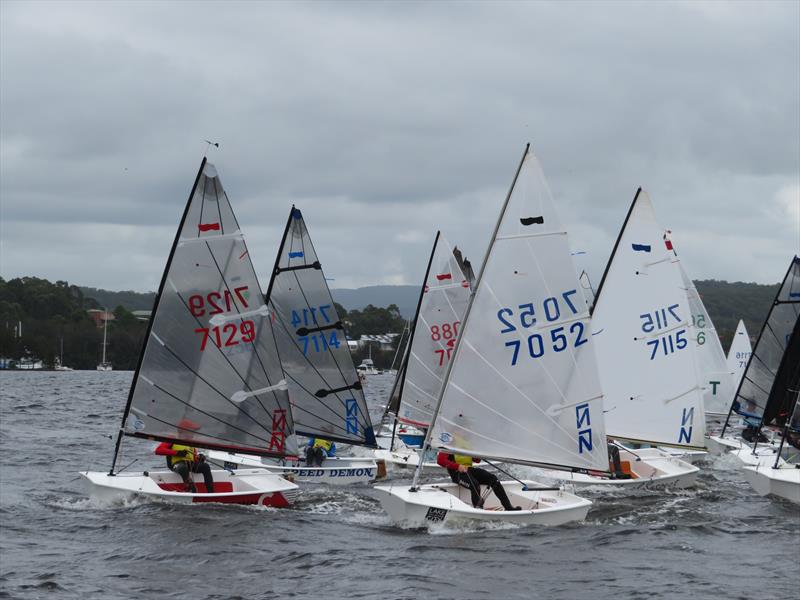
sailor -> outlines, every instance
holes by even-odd
[[[462,455],[439,452],[437,459],[437,463],[448,471],[453,482],[470,490],[473,508],[483,508],[484,501],[479,490],[481,484],[489,486],[506,511],[516,511],[522,508],[518,506],[512,506],[503,486],[495,475],[481,468],[476,467],[472,464],[480,461],[480,459]]]
[[[321,466],[326,458],[335,456],[336,447],[334,442],[318,438],[311,438],[308,443],[306,450],[306,462],[307,466]]]
[[[163,442],[155,449],[155,454],[166,457],[168,467],[180,476],[186,485],[188,491],[192,493],[198,493],[191,477],[191,473],[201,473],[204,479],[206,492],[213,493],[213,479],[210,466],[205,461],[205,456],[199,453],[195,447]]]

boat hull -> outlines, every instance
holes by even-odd
[[[573,473],[564,471],[548,470],[540,470],[542,474],[550,478],[579,487],[592,486],[604,486],[628,489],[665,487],[676,488],[685,488],[695,486],[699,468],[672,456],[656,448],[645,448],[632,452],[620,449],[620,458],[623,463],[628,463],[630,470],[636,477],[625,479],[609,478],[600,474]]]
[[[182,491],[183,487],[181,477],[172,471],[156,471],[133,473],[120,473],[112,476],[103,472],[84,472],[80,473],[88,487],[89,495],[98,502],[106,504],[119,504],[141,499],[179,504],[206,503],[210,502],[219,503],[268,506],[282,508],[290,506],[297,496],[297,485],[279,476],[260,469],[246,469],[233,474],[223,470],[213,470],[215,493],[193,493]],[[193,479],[200,490],[204,489],[201,476],[193,473]]]
[[[792,465],[786,465],[780,468],[774,468],[770,465],[760,466],[744,466],[743,471],[744,477],[759,495],[765,496],[770,495],[779,497],[800,505],[800,469]]]
[[[524,490],[521,483],[514,481],[503,481],[503,485],[512,504],[523,507],[521,511],[505,511],[500,508],[498,499],[491,493],[486,497],[484,509],[472,508],[469,490],[453,483],[421,485],[412,493],[410,486],[375,486],[382,506],[394,524],[407,528],[422,528],[444,524],[488,522],[528,525],[534,524],[554,526],[585,519],[592,502],[562,490],[535,490],[542,485],[531,481],[525,483],[530,489]]]
[[[419,463],[419,453],[413,450],[399,449],[393,451],[382,449],[374,451],[375,460],[382,461],[386,466],[387,475],[398,476],[411,475],[416,469]],[[444,470],[436,462],[424,462],[423,467],[423,473],[426,474],[436,473],[443,474]]]
[[[208,459],[221,464],[226,468],[236,471],[242,468],[252,468],[263,469],[274,474],[291,477],[295,481],[301,483],[319,483],[331,485],[349,485],[374,481],[385,476],[385,471],[374,459],[355,457],[331,457],[326,459],[321,467],[304,466],[300,463],[289,463],[283,464],[256,456],[215,451],[207,451]]]

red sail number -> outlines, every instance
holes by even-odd
[[[204,296],[199,294],[190,296],[188,300],[189,309],[192,315],[196,317],[200,317],[206,314],[210,315],[214,315],[232,311],[235,308],[234,295],[245,310],[248,306],[247,300],[244,294],[249,288],[246,286],[241,286],[234,289],[233,295],[227,288],[221,295],[219,292],[211,292]]]
[[[209,338],[216,347],[229,347],[237,345],[240,343],[252,343],[255,339],[255,325],[253,321],[249,320],[244,320],[240,324],[228,323],[222,326],[217,326],[210,328],[198,328],[193,331],[198,334],[202,335],[200,346],[201,351],[205,351]]]

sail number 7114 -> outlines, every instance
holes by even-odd
[[[543,356],[549,347],[555,352],[561,352],[571,346],[575,348],[587,342],[588,339],[583,321],[574,321],[570,324],[556,327],[549,330],[549,336],[538,333],[531,333],[526,340],[520,337],[522,330],[536,327],[538,318],[543,325],[565,319],[578,313],[574,297],[577,293],[577,289],[561,292],[560,296],[547,297],[540,304],[531,302],[519,305],[514,309],[506,307],[499,309],[496,316],[503,326],[500,330],[500,334],[516,333],[515,337],[521,339],[511,339],[504,344],[511,349],[511,366],[516,366],[524,340],[528,356],[534,360]]]

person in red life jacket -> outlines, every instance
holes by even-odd
[[[311,438],[308,443],[306,449],[306,462],[307,466],[321,466],[326,458],[334,456],[336,451],[335,443],[319,438]]]
[[[483,469],[473,466],[473,462],[480,462],[480,459],[467,456],[442,452],[438,453],[437,462],[440,466],[447,469],[453,482],[470,490],[473,508],[483,508],[483,501],[480,491],[480,484],[489,486],[506,511],[516,511],[522,508],[518,506],[512,506],[503,486],[495,475]]]
[[[204,455],[198,453],[196,448],[188,446],[163,442],[155,450],[155,454],[166,457],[168,467],[180,476],[191,493],[198,493],[191,477],[191,473],[202,473],[207,493],[213,493],[213,479],[210,466],[205,461]]]

